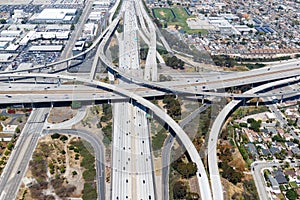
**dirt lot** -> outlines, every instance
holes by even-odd
[[[51,111],[49,116],[48,118],[48,122],[53,123],[60,123],[68,120],[72,118],[76,115],[77,111],[72,109],[70,108],[72,107],[54,107]]]
[[[51,181],[58,178],[63,181],[59,187],[63,187],[67,188],[76,186],[74,190],[70,196],[75,197],[81,197],[84,184],[84,181],[82,177],[82,174],[84,170],[80,165],[82,158],[80,155],[79,158],[75,159],[77,153],[73,150],[70,149],[70,142],[80,140],[76,137],[72,136],[67,136],[65,141],[61,139],[63,135],[60,135],[60,138],[52,139],[51,136],[46,136],[40,140],[34,154],[37,155],[46,161],[46,169],[44,174],[40,173],[38,178],[35,171],[34,173],[35,168],[33,164],[30,165],[25,177],[30,178],[34,178],[41,181],[45,177],[43,182],[48,182],[47,187],[43,189],[40,189],[45,196],[59,197],[58,196],[57,192],[60,188],[55,187]],[[37,193],[37,189],[33,190],[31,186],[28,190],[23,184],[19,192],[18,197],[22,198],[23,195],[25,200],[39,199],[32,197],[32,193]],[[24,194],[25,189],[27,191],[24,196]],[[35,156],[33,156],[33,160],[35,160]],[[42,160],[37,162],[43,162]],[[54,167],[49,167],[52,165]]]

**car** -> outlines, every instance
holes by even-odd
[[[16,173],[19,174],[20,174],[20,170]]]

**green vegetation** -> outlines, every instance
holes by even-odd
[[[81,108],[82,104],[81,106],[81,102],[77,101],[72,101],[71,106],[72,109],[76,109]]]
[[[287,190],[286,195],[286,197],[290,200],[296,200],[297,198],[297,192],[295,190],[291,189],[289,190]]]
[[[103,122],[107,122],[111,120],[112,118],[112,109],[111,105],[106,103],[107,104],[102,104],[103,114],[101,118],[102,123]]]
[[[175,18],[171,9],[169,8],[157,8],[153,9],[153,11],[154,17],[160,20],[163,20],[167,22],[171,22],[175,20]]]
[[[88,200],[97,199],[97,196],[96,185],[91,183],[86,183],[84,184],[83,197],[82,196],[83,200]]]
[[[284,142],[287,141],[278,134],[272,137],[272,141],[280,142]]]
[[[96,199],[97,197],[96,186],[94,182],[96,174],[95,163],[95,159],[94,155],[91,154],[84,145],[82,141],[72,141],[71,144],[78,149],[80,154],[83,158],[81,163],[81,167],[85,168],[85,171],[83,173],[83,177],[85,181],[83,193],[83,199],[85,200]]]
[[[168,56],[164,58],[166,65],[172,67],[173,69],[177,69],[178,68],[183,69],[184,67],[185,62],[180,59],[179,59],[175,56],[169,57],[171,56]]]
[[[213,62],[218,66],[231,68],[232,67],[236,64],[235,60],[229,56],[227,55],[212,55]]]
[[[183,161],[183,157],[181,157],[175,161],[171,164],[171,167],[177,171],[178,173],[182,175],[182,177],[187,179],[191,177],[196,175],[197,169],[197,168],[196,164],[190,161],[191,162],[185,162]]]
[[[61,141],[65,142],[67,139],[68,141],[68,137],[66,135],[62,135],[60,138]]]
[[[256,120],[252,118],[248,118],[247,120],[247,124],[248,123],[250,124],[249,129],[250,129],[256,132],[260,132],[260,129],[259,131],[262,121],[260,120],[256,121]]]
[[[156,151],[161,149],[167,136],[165,132],[167,131],[163,128],[156,134],[156,135],[152,137],[152,145],[153,151]]]
[[[265,64],[257,63],[253,64],[245,64],[246,66],[249,70],[261,68],[267,66]]]
[[[262,106],[254,107],[256,106],[251,106],[249,107],[241,107],[236,110],[231,116],[234,118],[232,119],[240,119],[246,116],[260,113],[268,111],[268,109],[266,106]]]
[[[109,145],[111,143],[112,139],[112,121],[111,123],[112,115],[112,108],[110,104],[103,104],[102,107],[103,113],[100,121],[104,123],[105,123],[103,127],[102,126],[100,122],[100,127],[102,127],[102,132],[103,132],[104,137],[103,138],[103,142],[105,145]]]
[[[15,129],[15,133],[20,133],[21,131],[19,127],[18,127]]]
[[[144,45],[144,46],[140,48],[140,59],[142,60],[146,60],[149,49],[150,48],[146,45]]]
[[[210,107],[203,112],[201,114],[199,118],[198,129],[196,137],[206,136],[208,134],[211,120],[211,107]]]
[[[273,57],[257,58],[243,58],[237,57],[233,58],[236,60],[234,61],[241,62],[272,62],[277,61],[288,60],[292,58],[289,56],[283,56],[281,57]]]
[[[243,176],[243,173],[238,169],[233,169],[233,167],[229,164],[233,159],[232,152],[230,148],[230,146],[220,146],[220,148],[219,149],[221,154],[220,159],[222,162],[219,163],[219,165],[222,170],[221,174],[223,178],[224,178],[233,183],[233,184],[237,184],[239,181],[240,183]]]
[[[252,180],[243,180],[242,185],[243,183],[243,190],[242,194],[236,193],[233,194],[231,198],[233,200],[242,200],[240,199],[250,200],[259,199],[259,198],[254,181]]]
[[[240,172],[236,170],[232,167],[226,162],[222,162],[221,165],[222,170],[223,170],[221,174],[223,178],[224,178],[228,180],[234,184],[237,184],[239,181],[240,183],[243,176],[244,175]]]
[[[171,95],[166,95],[163,100],[164,105],[164,108],[168,109],[167,110],[168,115],[169,115],[176,121],[178,121],[180,119],[181,113],[181,106],[177,98],[175,97],[177,96]]]
[[[297,188],[298,187],[296,182],[294,181],[292,182],[290,182],[289,185],[293,188]]]
[[[188,18],[193,18],[187,14],[184,8],[180,7],[169,9],[171,8],[154,8],[153,11],[154,16],[156,20],[154,20],[158,27],[163,27],[163,26],[161,23],[161,21],[165,22],[166,24],[164,27],[166,27],[166,25],[171,25],[175,26],[175,28],[179,29],[179,28],[183,30],[184,32],[189,34],[200,33],[206,34],[207,32],[207,30],[199,29],[190,29],[188,26],[187,22],[186,22]]]
[[[8,117],[3,115],[0,116],[0,121],[6,121],[4,120],[8,119]]]
[[[61,135],[57,133],[55,133],[51,135],[51,138],[54,139],[58,139]]]
[[[0,19],[0,24],[6,24],[7,23],[5,19]]]
[[[112,122],[109,122],[106,126],[102,128],[103,136],[104,134],[103,142],[105,145],[109,145],[111,143],[112,139]]]
[[[185,198],[187,194],[187,189],[188,189],[185,183],[181,181],[177,181],[179,182],[175,182],[175,184],[173,186],[173,198],[176,199],[185,199]]]

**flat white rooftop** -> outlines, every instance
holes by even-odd
[[[34,45],[36,46],[31,46],[29,49],[29,51],[34,52],[32,51],[43,52],[59,51],[62,51],[63,47],[63,45],[38,45],[40,46]]]
[[[48,8],[46,9],[45,9],[40,13],[36,16],[33,18],[36,20],[62,20],[64,19],[66,15],[75,15],[77,11],[77,9],[56,9]]]

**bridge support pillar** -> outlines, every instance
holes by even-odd
[[[246,103],[246,99],[244,97],[243,101],[243,105],[244,107]]]
[[[37,78],[35,76],[34,79],[35,84],[37,84]]]
[[[258,107],[259,103],[259,98],[257,98],[256,107]]]
[[[61,84],[61,79],[59,78],[57,83],[59,87]]]
[[[66,65],[67,63],[67,71],[69,71],[70,63],[69,62],[71,61],[67,61]]]
[[[283,95],[281,95],[280,104],[283,102]]]
[[[204,104],[204,96],[202,96],[201,103]]]
[[[53,108],[53,102],[51,100],[51,108]]]

